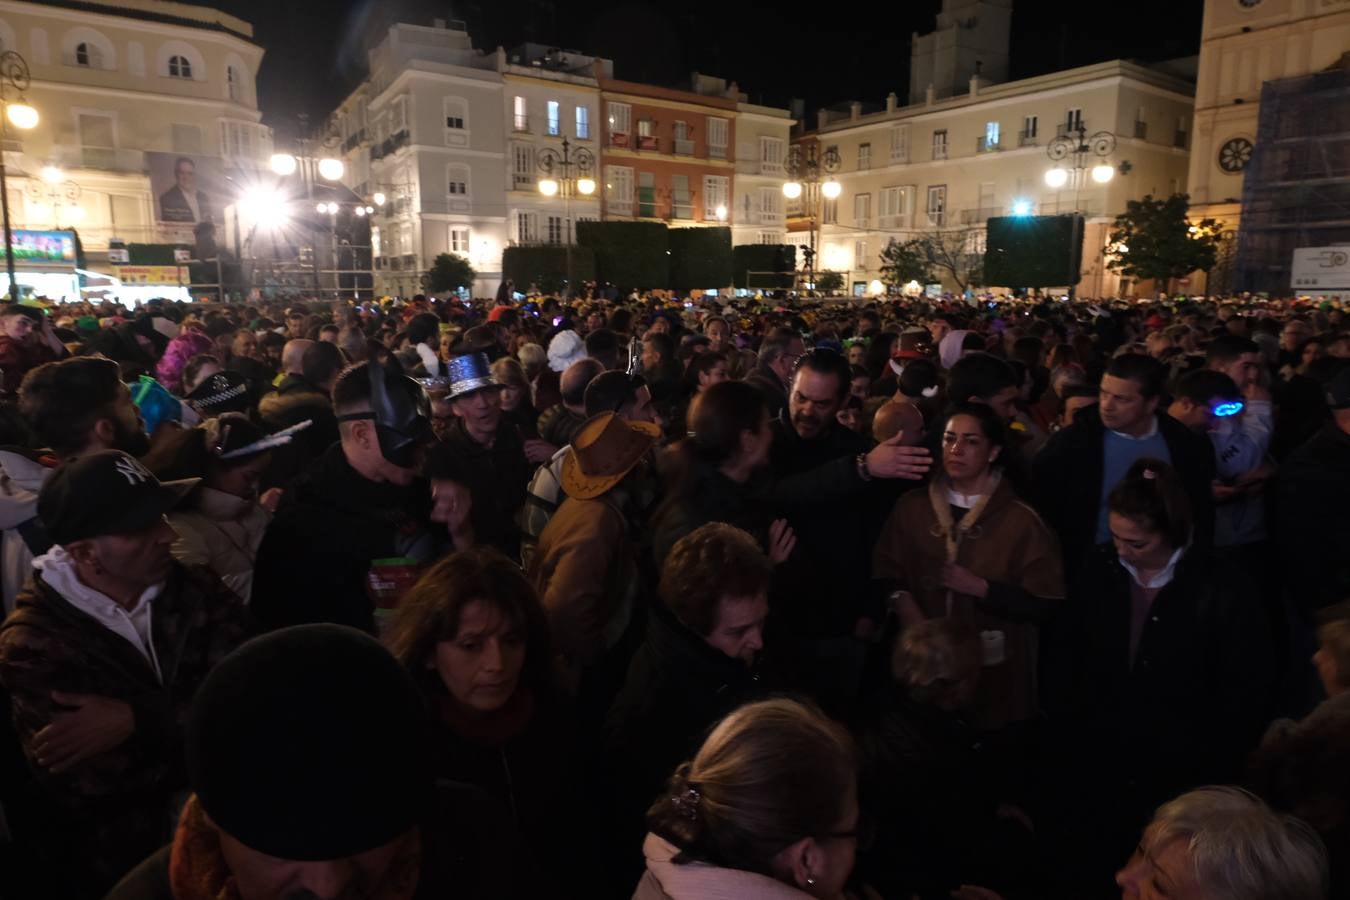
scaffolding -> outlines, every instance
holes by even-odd
[[[1295,248],[1350,244],[1350,53],[1335,65],[1320,73],[1267,82],[1263,86],[1257,138],[1245,175],[1241,219],[1233,286],[1238,291],[1264,292],[1278,296],[1291,294],[1291,262]]]

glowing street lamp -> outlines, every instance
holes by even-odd
[[[38,111],[23,100],[23,93],[31,86],[31,79],[27,63],[21,55],[11,49],[0,53],[0,102],[6,106],[5,119],[16,128],[28,131],[38,125],[39,117]],[[10,300],[17,303],[19,297],[13,253],[13,243],[3,153],[0,153],[0,206],[3,210],[3,227],[4,249]],[[11,101],[6,95],[8,88],[19,94],[17,101]]]
[[[565,136],[558,148],[550,147],[544,148],[538,155],[537,168],[542,175],[537,186],[540,193],[547,197],[563,196],[564,204],[564,220],[567,230],[565,241],[567,292],[573,291],[571,214],[570,203],[574,195],[589,197],[595,193],[597,185],[593,175],[597,168],[594,156],[587,148],[575,148]]]
[[[557,180],[550,178],[544,178],[539,181],[538,186],[539,191],[544,195],[550,197],[556,196],[559,192],[559,184]]]
[[[782,189],[785,197],[790,200],[795,200],[801,197],[803,191],[803,187],[801,183],[796,181],[789,181],[784,184]]]
[[[831,179],[823,184],[821,188],[821,192],[826,199],[837,199],[841,194],[842,190],[842,186],[838,181]]]
[[[272,172],[283,177],[291,175],[295,173],[298,167],[298,161],[296,157],[290,154],[284,153],[277,153],[270,157],[269,164]]]
[[[715,210],[715,215],[719,222],[724,222],[727,220],[728,210],[724,204],[719,204]]]
[[[821,206],[822,198],[833,200],[839,197],[843,186],[832,176],[841,167],[841,158],[837,150],[831,147],[821,152],[818,143],[793,145],[790,149],[784,166],[789,177],[782,187],[784,196],[789,200],[796,200],[802,196],[806,185],[818,187],[810,209],[811,226],[809,232],[809,245],[804,252],[807,268],[807,284],[813,286],[815,281],[815,262],[818,239],[817,231],[823,218]]]
[[[377,191],[373,196],[373,201],[376,206],[380,207],[384,206],[387,201],[387,196],[382,192]]]
[[[328,181],[338,181],[342,178],[345,171],[345,167],[341,160],[334,158],[323,158],[318,161],[318,172],[320,177]]]
[[[1057,166],[1046,171],[1044,177],[1045,182],[1050,188],[1057,189],[1062,187],[1068,182],[1068,173],[1066,169]]]
[[[11,125],[22,130],[30,130],[36,127],[39,121],[38,111],[33,107],[23,102],[8,104],[6,112],[6,116]]]
[[[1113,179],[1115,172],[1114,168],[1110,164],[1102,163],[1093,167],[1091,171],[1091,176],[1094,182],[1101,184],[1109,183]]]
[[[594,194],[596,187],[596,183],[592,178],[586,177],[582,177],[577,180],[577,189],[580,194],[588,196]]]

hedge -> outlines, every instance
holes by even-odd
[[[594,253],[596,276],[599,281],[611,283],[622,289],[634,288],[641,289],[667,287],[670,274],[670,250],[667,227],[662,223],[581,221],[577,223],[577,240],[579,245],[592,249]]]
[[[512,281],[517,290],[523,291],[532,284],[547,293],[561,292],[567,277],[567,248],[562,246],[507,247],[503,255],[503,277]],[[574,280],[579,284],[595,278],[595,252],[591,247],[573,246],[572,251],[572,267]]]
[[[733,269],[730,227],[691,227],[669,229],[670,269],[669,288],[678,291],[727,287],[732,283]]]

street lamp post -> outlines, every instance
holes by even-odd
[[[784,197],[792,201],[802,196],[805,188],[811,207],[810,217],[809,246],[806,252],[808,273],[808,284],[814,291],[815,281],[815,260],[817,249],[817,231],[821,224],[823,199],[838,199],[842,189],[840,183],[832,175],[840,168],[841,160],[839,153],[832,147],[820,153],[816,143],[805,145],[794,145],[789,152],[785,166],[790,179],[783,186]]]
[[[538,187],[541,194],[551,197],[561,194],[565,202],[564,213],[566,231],[565,240],[567,291],[570,296],[574,291],[573,265],[572,258],[573,228],[570,205],[573,194],[589,196],[596,191],[594,156],[587,148],[577,148],[574,152],[568,139],[564,136],[560,148],[547,147],[538,154],[538,169],[545,177],[539,181]]]
[[[1108,131],[1100,131],[1089,135],[1081,123],[1050,141],[1047,146],[1047,155],[1056,165],[1046,171],[1044,178],[1046,185],[1058,191],[1069,181],[1071,172],[1074,185],[1074,233],[1070,248],[1070,271],[1074,258],[1074,247],[1082,244],[1082,219],[1080,205],[1080,193],[1085,171],[1089,172],[1093,181],[1104,186],[1114,179],[1115,169],[1108,160],[1116,146],[1116,136]],[[1070,284],[1067,290],[1071,299],[1074,295],[1076,285]]]
[[[307,135],[308,117],[302,113],[299,118],[298,156],[285,153],[274,153],[270,160],[270,168],[277,176],[288,177],[298,172],[306,200],[312,203],[315,198],[315,188],[318,181],[339,183],[345,173],[345,166],[341,160],[331,156],[316,157],[312,151],[316,142],[320,151],[331,149],[336,143],[336,139],[330,136],[316,140]],[[317,300],[322,298],[317,251],[318,227],[311,227],[311,238],[313,261],[313,281]],[[335,223],[336,203],[330,222],[335,240]]]
[[[8,50],[0,54],[0,104],[5,107],[4,116],[0,118],[0,206],[3,210],[3,223],[6,269],[8,277],[8,291],[11,302],[18,301],[18,293],[13,252],[13,242],[7,189],[7,180],[2,143],[7,140],[7,123],[22,130],[30,130],[37,125],[39,117],[37,111],[23,100],[23,94],[32,84],[27,62],[16,51]],[[19,97],[17,102],[11,101],[7,95],[10,90],[17,92]]]

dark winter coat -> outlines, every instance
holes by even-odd
[[[869,531],[862,498],[872,483],[865,482],[857,471],[856,456],[871,449],[867,439],[833,422],[822,437],[803,441],[785,418],[772,422],[774,435],[770,460],[773,478],[771,505],[786,517],[797,537],[796,550],[775,574],[775,588],[772,615],[774,625],[799,638],[831,638],[852,633],[858,617],[868,611],[865,600],[868,594],[871,551],[877,535]]]
[[[1080,559],[1095,542],[1101,503],[1105,463],[1105,428],[1095,406],[1079,412],[1073,425],[1055,434],[1033,461],[1032,502],[1058,536],[1067,560]],[[1161,411],[1157,416],[1159,430],[1168,447],[1172,465],[1182,481],[1193,508],[1197,546],[1211,546],[1214,528],[1212,483],[1217,474],[1213,446],[1207,438],[1194,433]]]
[[[373,562],[406,556],[424,564],[434,556],[435,545],[428,531],[429,487],[420,478],[407,487],[369,481],[350,466],[340,444],[333,445],[318,462],[314,471],[287,493],[259,549],[254,578],[252,609],[260,625],[268,629],[313,622],[334,622],[374,632],[375,624],[370,578]]]
[[[741,704],[764,698],[766,692],[753,669],[710,646],[663,608],[654,608],[649,615],[647,636],[632,660],[624,686],[610,708],[603,730],[601,762],[611,814],[613,848],[623,854],[614,856],[632,869],[615,879],[631,886],[641,869],[640,845],[645,832],[644,815],[678,765],[693,756],[713,726]]]
[[[285,376],[274,391],[263,396],[259,403],[259,418],[268,431],[273,433],[309,420],[312,424],[295,436],[291,443],[273,450],[273,463],[269,468],[267,484],[286,484],[305,472],[331,446],[339,440],[338,424],[328,394],[299,375]]]
[[[187,787],[181,740],[191,701],[211,668],[244,640],[248,632],[246,607],[205,567],[186,568],[175,561],[161,593],[152,602],[152,636],[163,680],[132,644],[68,602],[36,575],[19,597],[15,610],[0,626],[0,680],[11,702],[14,725],[38,789],[53,815],[50,827],[58,830],[47,843],[65,858],[60,877],[100,894],[172,834],[174,795]],[[133,710],[136,731],[127,741],[56,776],[35,763],[33,739],[62,709],[51,699],[53,691],[109,697],[125,701]]]
[[[710,522],[718,522],[732,525],[749,533],[767,549],[769,527],[773,519],[767,472],[743,484],[734,482],[714,466],[699,465],[693,474],[693,483],[685,495],[671,500],[659,508],[652,522],[652,541],[656,567],[659,571],[674,544],[689,533]]]
[[[1331,422],[1285,460],[1280,469],[1276,487],[1277,495],[1276,527],[1272,529],[1280,544],[1284,564],[1283,569],[1291,595],[1301,609],[1309,613],[1350,597],[1350,436]]]
[[[1133,662],[1130,657],[1131,576],[1120,564],[1110,544],[1091,549],[1069,580],[1069,597],[1057,621],[1043,631],[1043,693],[1047,708],[1058,721],[1060,749],[1072,760],[1064,782],[1100,788],[1104,803],[1119,803],[1125,814],[1145,820],[1155,806],[1195,786],[1233,782],[1267,721],[1272,692],[1274,648],[1260,599],[1247,581],[1213,561],[1205,551],[1191,550],[1177,564],[1173,580],[1158,592],[1148,612]],[[1076,767],[1083,780],[1072,777]]]
[[[766,366],[760,365],[745,377],[744,381],[757,389],[762,395],[769,410],[771,418],[779,418],[787,408],[788,404],[787,389],[777,374]]]
[[[471,494],[471,520],[477,541],[496,548],[514,560],[519,560],[520,536],[518,518],[534,468],[525,456],[523,442],[514,427],[503,420],[490,447],[480,444],[469,435],[461,419],[457,418],[442,443],[442,453],[453,462],[456,478],[469,487]]]

